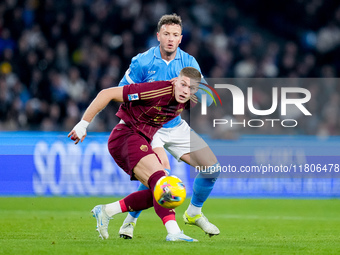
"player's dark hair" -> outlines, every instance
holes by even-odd
[[[174,13],[175,14],[167,15],[163,15],[160,19],[157,26],[157,32],[159,32],[162,26],[165,25],[179,25],[181,28],[182,30],[182,22],[181,17]]]
[[[180,76],[185,76],[189,78],[197,81],[200,82],[201,80],[202,75],[201,74],[198,70],[192,67],[187,67],[183,68],[180,72]]]

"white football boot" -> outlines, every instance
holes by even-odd
[[[194,242],[198,242],[198,240],[192,238],[184,234],[182,230],[181,232],[180,232],[176,234],[168,234],[166,238],[166,241],[177,241]]]
[[[99,233],[99,237],[103,239],[107,239],[109,238],[108,229],[109,222],[112,218],[107,215],[105,211],[105,205],[96,205],[91,211],[96,219],[97,223],[97,229],[96,229]]]
[[[207,234],[211,237],[212,236],[220,234],[220,230],[213,224],[209,222],[209,221],[203,214],[203,213],[197,215],[193,217],[190,217],[187,213],[187,211],[186,210],[183,216],[183,217],[185,224],[194,225],[198,226],[199,227]]]
[[[134,228],[136,224],[133,222],[128,222],[130,223],[126,223],[122,225],[119,231],[120,238],[128,239],[132,239],[133,238],[133,234]]]

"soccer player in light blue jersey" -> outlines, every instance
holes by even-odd
[[[180,17],[175,14],[162,16],[158,23],[157,34],[157,38],[160,44],[143,53],[139,54],[133,58],[129,67],[119,85],[122,86],[133,83],[140,83],[164,80],[169,80],[177,77],[181,69],[185,67],[194,67],[200,71],[200,68],[195,58],[182,50],[178,47],[181,42],[182,36],[182,22]],[[164,147],[178,160],[181,160],[193,166],[218,167],[219,164],[215,156],[209,147],[202,138],[198,136],[180,116],[166,123],[154,136],[151,145],[154,151],[160,159],[165,169],[170,169],[170,165]],[[212,191],[217,176],[208,175],[200,172],[194,181],[192,201],[182,217],[186,224],[195,225],[199,227],[206,233],[211,236],[220,234],[219,229],[209,221],[203,214],[201,210],[204,203]],[[133,231],[140,213],[141,212],[130,212],[126,218],[119,232],[120,236],[130,240],[133,236]],[[144,185],[140,185],[139,190],[147,189]]]

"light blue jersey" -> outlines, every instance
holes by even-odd
[[[201,72],[200,68],[195,58],[177,47],[177,52],[175,58],[169,62],[162,59],[159,46],[150,48],[148,51],[139,54],[133,58],[129,67],[121,81],[120,80],[119,86],[122,86],[133,83],[141,83],[157,81],[164,80],[170,80],[178,76],[181,70],[185,67],[193,67]],[[163,125],[163,127],[167,128],[171,128],[176,126],[181,122],[181,117],[179,116]]]

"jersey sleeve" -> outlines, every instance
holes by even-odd
[[[143,79],[143,71],[141,66],[139,62],[140,54],[138,54],[138,55],[132,58],[131,63],[127,71],[126,71],[124,76],[121,80],[118,86],[124,86],[130,84],[143,82],[142,77]]]
[[[199,71],[200,73],[201,71],[201,70],[198,63],[194,57],[192,57],[191,66],[192,67],[193,67]]]
[[[159,82],[132,84],[123,87],[123,101],[126,102],[140,100],[152,100],[155,98],[163,96],[167,94],[172,94],[173,88],[173,87],[169,81],[159,81]]]
[[[143,83],[136,84],[132,83],[133,84],[128,84],[123,87],[123,101],[125,102],[141,100],[141,96],[140,94],[142,90],[141,86],[142,86]]]

